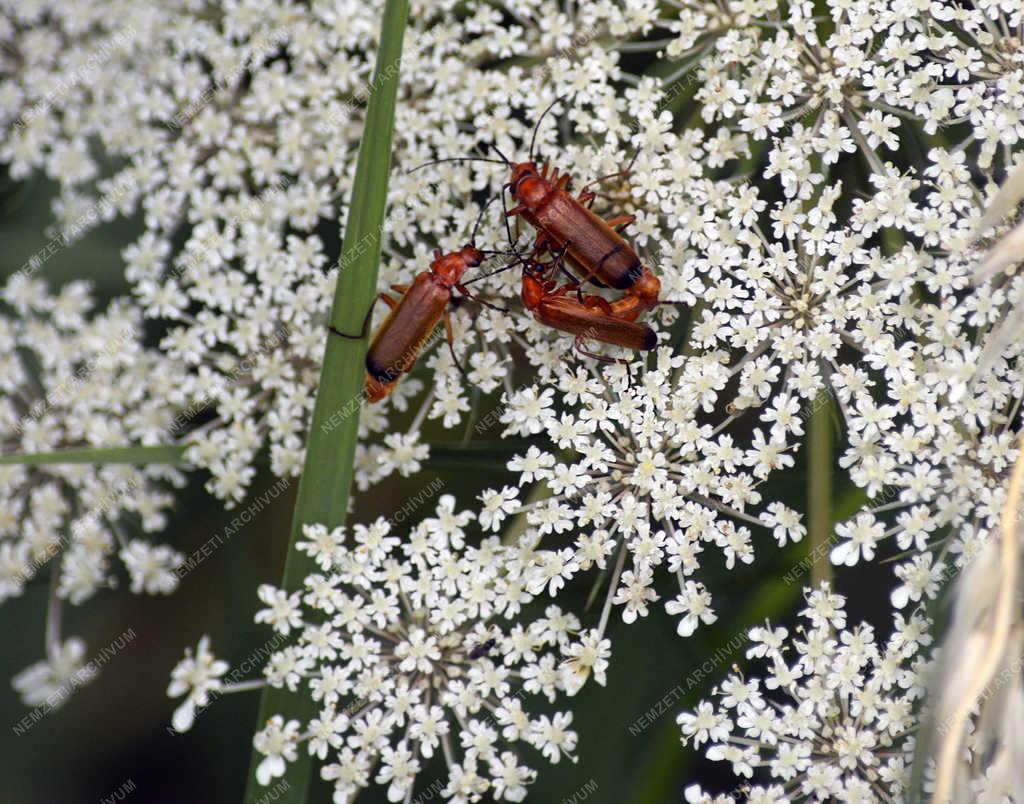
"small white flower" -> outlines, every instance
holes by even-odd
[[[81,638],[73,637],[57,645],[47,659],[33,664],[19,672],[12,680],[12,686],[17,691],[25,705],[33,707],[44,705],[50,710],[60,708],[78,687],[93,680],[97,674],[96,668],[85,660],[86,644]]]
[[[209,637],[203,634],[193,655],[191,649],[186,649],[185,658],[175,666],[171,673],[172,678],[166,693],[170,698],[186,695],[186,699],[175,711],[172,717],[172,724],[176,731],[185,732],[191,728],[198,710],[208,705],[210,701],[210,694],[218,692],[223,688],[220,678],[228,669],[228,663],[222,660],[216,659],[209,649]]]
[[[286,724],[281,716],[275,715],[269,719],[265,727],[253,736],[253,748],[264,756],[255,770],[256,779],[262,785],[268,785],[273,778],[283,776],[286,771],[286,763],[297,759],[297,745],[299,733],[299,720],[289,720]]]
[[[287,636],[293,628],[300,628],[303,623],[300,605],[300,594],[297,592],[289,594],[268,584],[261,584],[257,590],[260,600],[269,607],[262,609],[255,615],[255,622],[260,623],[269,623],[277,633]]]
[[[131,591],[137,594],[143,591],[149,594],[170,594],[178,587],[179,577],[175,571],[184,563],[184,556],[164,545],[154,546],[140,540],[134,540],[119,554],[131,577]]]

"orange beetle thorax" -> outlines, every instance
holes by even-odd
[[[661,284],[657,277],[649,270],[644,268],[635,282],[628,290],[629,293],[638,297],[645,303],[649,305],[655,304],[658,300],[660,294]]]
[[[521,297],[524,305],[527,309],[534,310],[539,306],[545,295],[545,290],[541,281],[529,273],[524,273],[522,278],[521,293]]]
[[[439,256],[432,261],[430,270],[443,286],[451,288],[458,284],[467,269],[478,266],[483,262],[484,256],[475,246],[467,245],[458,251]]]
[[[551,184],[541,176],[534,161],[514,164],[509,184],[512,196],[515,200],[529,207],[534,208],[541,205],[544,200],[551,192]]]
[[[548,294],[548,290],[545,286],[543,276],[538,276],[539,272],[535,263],[535,267],[526,267],[522,273],[522,288],[519,292],[524,307],[529,310],[536,310]]]

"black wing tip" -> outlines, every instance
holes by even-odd
[[[394,368],[385,366],[374,359],[372,355],[368,352],[365,362],[365,366],[368,374],[379,382],[386,383],[396,378]]]

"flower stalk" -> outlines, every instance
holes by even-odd
[[[52,464],[70,464],[74,463],[101,464],[123,463],[128,464],[184,464],[184,457],[187,447],[175,445],[158,445],[156,446],[133,446],[96,448],[92,447],[70,448],[38,453],[13,453],[0,455],[0,465],[25,465],[30,466]]]
[[[381,249],[381,235],[391,163],[391,149],[401,52],[408,10],[408,0],[387,0],[383,14],[379,46],[339,262],[338,280],[329,321],[341,332],[359,333],[375,294]],[[316,568],[313,560],[295,550],[295,543],[302,538],[303,525],[316,522],[336,526],[345,522],[353,474],[364,376],[366,338],[352,339],[329,337],[326,331],[327,347],[308,437],[304,466],[299,485],[281,588],[292,592],[302,587],[302,579]],[[286,720],[308,721],[315,705],[308,695],[267,687],[260,698],[258,729],[274,714],[282,714]],[[303,802],[306,798],[311,764],[309,754],[303,748],[287,768],[279,802]],[[253,804],[265,793],[250,771],[245,801]],[[255,751],[250,765],[253,771],[262,757]]]

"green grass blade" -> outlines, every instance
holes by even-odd
[[[834,521],[833,498],[834,446],[832,408],[828,392],[822,389],[814,402],[811,411],[807,434],[808,463],[806,504],[808,527],[808,546],[811,563],[811,582],[815,587],[824,582],[832,582],[833,576],[830,555]]]
[[[401,52],[409,0],[388,0],[384,9],[379,46],[339,264],[339,276],[330,321],[342,332],[359,332],[375,293],[381,249],[381,234],[391,162],[391,149]],[[325,334],[327,348],[308,438],[304,468],[299,485],[282,585],[286,590],[300,589],[303,578],[314,569],[314,563],[294,549],[304,524],[319,522],[335,527],[345,521],[353,473],[364,376],[365,339],[351,340]],[[253,774],[262,756],[253,751],[245,801],[254,804],[269,790],[280,791],[276,802],[305,802],[312,762],[303,744],[295,762],[288,763],[286,775],[268,787],[260,787]],[[307,693],[266,688],[261,697],[257,729],[274,713],[305,723],[313,713],[313,703]]]
[[[139,464],[178,464],[184,462],[184,453],[188,447],[181,445],[160,445],[156,446],[98,447],[71,448],[39,453],[10,453],[0,455],[0,465],[27,465],[32,466],[50,464],[109,464],[116,463]]]

